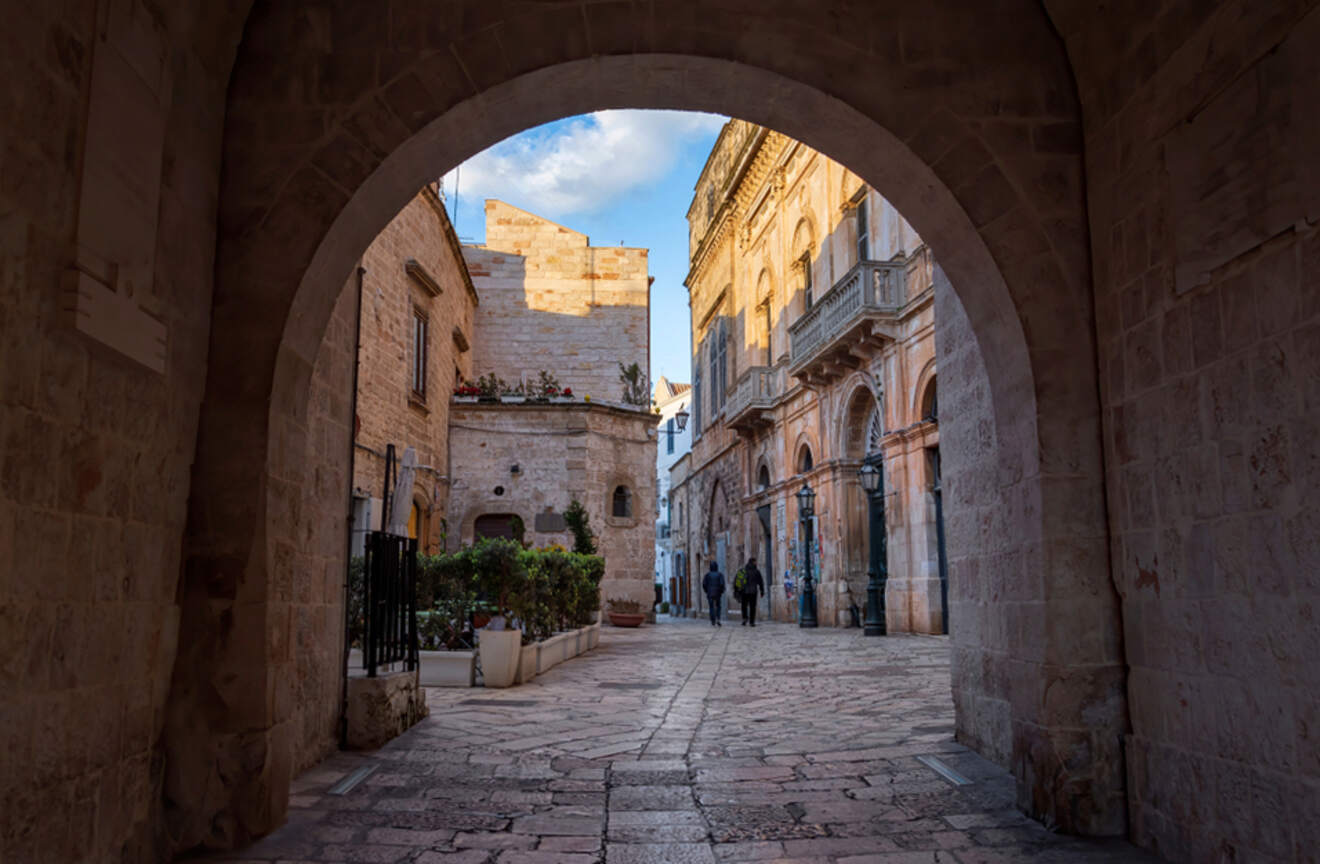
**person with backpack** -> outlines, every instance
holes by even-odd
[[[712,626],[722,626],[719,616],[721,598],[726,589],[726,581],[724,576],[718,569],[717,562],[713,560],[710,563],[710,568],[703,579],[703,589],[707,597]]]
[[[755,556],[749,558],[745,567],[739,570],[735,578],[734,586],[735,594],[740,598],[741,606],[742,622],[744,626],[749,625],[755,628],[758,594],[763,597],[765,592],[764,579],[757,566]]]

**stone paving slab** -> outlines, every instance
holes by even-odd
[[[369,754],[337,753],[298,778],[291,789],[289,824],[244,850],[210,859],[231,862],[403,862],[410,864],[860,864],[1121,864],[1154,860],[1127,844],[1089,842],[1052,834],[1015,810],[1013,782],[1007,773],[954,741],[946,638],[913,636],[863,638],[857,630],[804,630],[774,622],[751,630],[703,628],[699,622],[673,621],[637,630],[606,628],[599,649],[510,691],[428,690],[431,716],[382,749]],[[327,794],[337,781],[365,764],[376,771],[345,796]],[[957,787],[915,757],[934,755],[973,783]]]

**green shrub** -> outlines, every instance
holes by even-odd
[[[660,606],[660,610],[659,611],[663,614],[669,614],[670,609],[670,605],[668,601],[663,601]]]
[[[484,606],[522,627],[524,645],[547,638],[557,631],[575,629],[589,624],[600,607],[600,584],[604,571],[604,560],[597,556],[568,552],[559,547],[526,550],[513,540],[489,537],[459,551],[420,558],[417,593],[419,631],[424,647],[458,647],[465,643],[464,634],[472,612]]]

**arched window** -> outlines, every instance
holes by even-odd
[[[810,471],[814,468],[814,462],[812,453],[810,447],[804,444],[799,453],[797,469],[799,473],[806,473]]]
[[[757,478],[757,485],[759,490],[763,490],[768,488],[771,482],[769,470],[767,465],[763,464],[760,467]]]
[[[615,488],[612,498],[612,513],[613,517],[628,518],[632,517],[632,498],[630,490],[625,485],[620,485]]]
[[[920,416],[923,421],[937,421],[937,379],[932,375],[923,393],[920,411]]]

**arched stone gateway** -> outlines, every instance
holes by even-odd
[[[940,0],[891,8],[833,0],[523,3],[413,0],[170,4],[125,0],[89,8],[27,3],[0,34],[9,85],[0,112],[0,534],[6,733],[0,787],[7,808],[0,848],[16,860],[157,859],[198,844],[233,845],[282,821],[290,777],[303,760],[304,703],[333,720],[334,677],[304,690],[293,671],[303,632],[331,642],[337,620],[305,625],[315,596],[330,620],[342,586],[332,562],[303,553],[334,532],[295,532],[320,491],[350,483],[336,468],[310,476],[308,383],[338,294],[365,245],[421,184],[491,143],[535,123],[606,106],[724,111],[786,132],[843,163],[895,204],[937,254],[941,484],[947,515],[954,693],[960,739],[1014,769],[1025,810],[1068,831],[1119,833],[1185,861],[1227,856],[1304,860],[1320,845],[1313,720],[1320,708],[1314,609],[1320,560],[1315,439],[1320,438],[1319,235],[1313,83],[1320,74],[1320,15],[1315,2],[1092,4],[1026,0]],[[75,279],[142,332],[98,332],[69,313]],[[817,428],[819,465],[836,438]],[[1184,789],[1215,789],[1190,807]],[[147,344],[100,348],[127,334]],[[97,828],[70,832],[74,812]],[[960,387],[983,368],[987,387]],[[336,356],[352,356],[339,326]]]
[[[975,491],[977,507],[997,510],[1033,581],[1107,585],[1097,394],[1090,350],[1075,350],[1092,332],[1078,111],[1063,47],[1035,3],[1009,3],[1014,26],[988,41],[947,3],[948,17],[888,20],[869,37],[822,32],[819,10],[723,23],[745,33],[732,55],[701,37],[713,24],[693,5],[588,7],[601,15],[566,6],[506,16],[482,12],[482,26],[462,14],[387,17],[389,32],[366,29],[347,5],[325,7],[314,23],[296,5],[258,4],[249,20],[229,95],[211,369],[224,375],[205,405],[192,494],[233,507],[223,541],[188,545],[188,570],[195,585],[242,561],[239,582],[257,599],[270,580],[270,540],[285,532],[282,516],[304,470],[274,445],[300,433],[306,385],[335,299],[361,251],[422,183],[500,139],[537,123],[607,107],[682,108],[732,114],[778,129],[840,161],[891,200],[935,250],[961,301],[986,364],[998,440],[1010,443],[981,474],[998,478]],[[1004,705],[1012,725],[995,749],[1012,754],[1030,811],[1072,831],[1115,834],[1125,827],[1118,737],[1126,726],[1116,595],[1108,587],[1089,595],[1087,617],[1105,636],[1090,640],[1046,638],[1055,591],[1026,590],[990,613],[1010,617],[1015,646],[996,645],[1033,684],[1012,694],[985,683],[985,699]],[[290,662],[212,643],[180,651],[175,682],[244,679],[279,693],[292,673]],[[279,819],[287,770],[276,758],[282,736],[291,734],[292,706],[276,698],[245,726],[265,730],[267,776],[233,784],[234,800],[267,800],[260,813]],[[1083,549],[1086,574],[1025,562],[1033,539]],[[1052,146],[1023,149],[980,128],[1012,104],[1016,128]],[[202,631],[226,598],[212,595],[184,607],[184,629]],[[218,429],[240,430],[247,459],[237,465]],[[995,72],[957,82],[943,57]],[[187,761],[195,731],[167,735],[175,759]],[[281,603],[231,607],[234,616],[280,616]],[[1091,502],[1084,520],[1059,519],[1063,500]],[[236,735],[217,717],[209,733],[223,752]],[[964,656],[1000,666],[1000,654],[969,643]],[[237,836],[267,829],[271,821],[238,817]],[[1044,705],[1035,695],[1066,684],[1073,694]],[[968,739],[981,737],[975,712],[958,717]],[[316,80],[317,96],[270,83]],[[203,839],[209,816],[181,834],[186,844]],[[182,778],[196,783],[224,766],[200,765]],[[951,541],[972,555],[976,537],[954,532]],[[980,688],[959,664],[956,688]],[[784,54],[773,47],[791,34],[799,48]],[[879,51],[872,38],[897,41]]]

